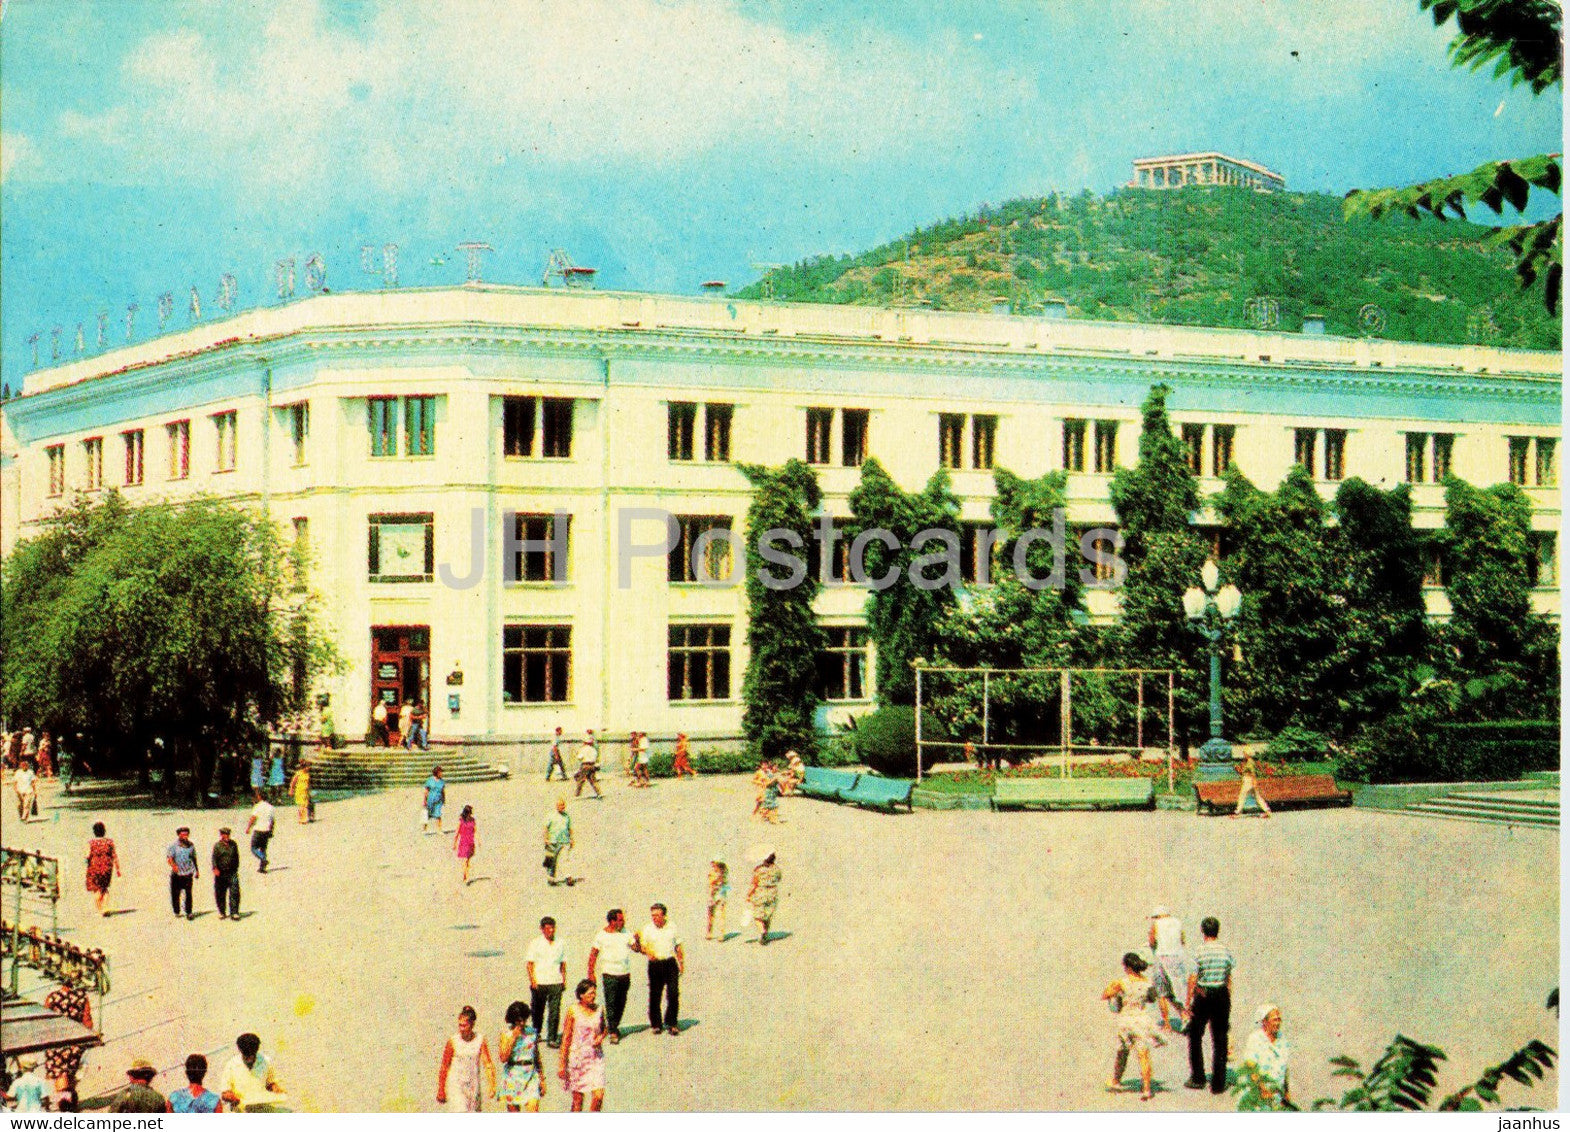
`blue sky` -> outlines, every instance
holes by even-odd
[[[485,279],[535,284],[553,247],[598,270],[600,286],[693,292],[703,280],[751,281],[751,265],[861,249],[980,204],[1060,190],[1107,190],[1127,180],[1133,157],[1215,148],[1280,170],[1293,188],[1336,192],[1460,171],[1488,159],[1561,149],[1562,103],[1449,67],[1445,35],[1409,0],[1001,0],[935,3],[685,0],[280,0],[6,0],[0,36],[0,359],[13,389],[30,362],[27,337],[60,326],[70,356],[79,322],[94,353],[99,311],[109,312],[109,344],[124,341],[126,304],[137,302],[136,339],[156,332],[158,295],[175,292],[171,329],[183,326],[193,284],[211,318],[222,273],[236,276],[239,307],[273,302],[273,262],[321,253],[336,291],[379,285],[361,270],[361,245],[396,243],[403,286],[462,282],[462,239],[490,242]]]

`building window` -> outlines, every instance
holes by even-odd
[[[705,459],[710,462],[729,462],[731,458],[731,428],[734,406],[726,403],[710,403],[705,405]]]
[[[854,701],[868,699],[867,675],[869,671],[868,642],[867,630],[859,627],[830,627],[824,629],[826,644],[824,651],[818,655],[817,682],[819,695],[826,701]]]
[[[58,497],[64,495],[65,485],[65,445],[53,445],[46,449],[48,464],[49,487],[48,491],[49,497]]]
[[[831,519],[831,527],[833,533],[826,573],[824,568],[823,551],[826,540],[815,534],[807,542],[807,567],[811,576],[822,582],[852,584],[854,580],[849,569],[849,547],[852,533],[851,521],[847,519]]]
[[[85,480],[85,490],[96,490],[102,487],[103,483],[102,456],[102,437],[86,439],[83,444],[86,467]]]
[[[863,409],[842,409],[842,465],[848,467],[859,467],[865,461],[867,453],[867,436],[870,411]]]
[[[1432,469],[1435,482],[1440,482],[1450,475],[1454,440],[1454,434],[1434,434],[1432,438]]]
[[[1085,459],[1086,421],[1078,419],[1065,419],[1063,423],[1063,468],[1071,472],[1083,472],[1085,468]]]
[[[677,516],[678,536],[668,555],[668,581],[677,583],[707,582],[729,580],[732,570],[731,540],[728,534],[733,521],[727,516]],[[728,533],[704,539],[698,552],[695,569],[694,552],[702,535],[711,531],[723,531]]]
[[[183,480],[189,477],[190,457],[190,420],[181,420],[166,425],[166,432],[169,448],[169,480]]]
[[[830,444],[833,416],[833,409],[809,408],[806,412],[806,463],[821,465],[829,463]]]
[[[730,698],[730,626],[723,624],[683,624],[669,626],[668,647],[668,699],[672,701],[693,700],[722,700]]]
[[[991,585],[995,547],[995,529],[990,523],[961,523],[960,536],[960,577],[966,585]]]
[[[566,625],[508,625],[503,627],[503,703],[531,703],[564,702],[570,698],[571,650],[571,627]]]
[[[1426,452],[1428,439],[1428,433],[1405,433],[1405,481],[1409,483],[1427,483],[1427,469]]]
[[[965,418],[963,414],[940,413],[939,418],[940,467],[958,469],[962,467],[963,441]]]
[[[1315,451],[1318,432],[1313,429],[1295,429],[1294,434],[1294,462],[1304,468],[1312,478],[1316,475]]]
[[[405,427],[405,455],[410,456],[434,456],[435,410],[436,398],[432,396],[411,396],[404,399]]]
[[[1205,426],[1201,424],[1183,424],[1181,428],[1182,442],[1185,448],[1187,464],[1195,477],[1204,475],[1203,453]]]
[[[287,407],[289,432],[293,451],[293,466],[304,466],[307,462],[307,442],[309,434],[309,404],[304,402]]]
[[[1236,428],[1232,425],[1213,425],[1212,430],[1212,475],[1217,478],[1223,478],[1233,461],[1233,453]]]
[[[574,400],[561,398],[546,398],[542,400],[543,420],[542,455],[547,458],[569,459],[572,453]]]
[[[216,414],[212,418],[215,426],[216,448],[216,460],[215,469],[220,472],[233,471],[237,465],[237,411],[232,410],[227,412]]]
[[[1535,484],[1540,487],[1551,487],[1557,485],[1557,474],[1555,456],[1556,440],[1539,436],[1535,442]]]
[[[1557,567],[1557,550],[1555,533],[1550,531],[1534,531],[1529,534],[1529,551],[1527,564],[1529,583],[1534,587],[1551,588],[1558,584]]]
[[[369,516],[369,540],[368,575],[371,582],[429,582],[434,577],[434,521],[431,513],[413,514],[381,514]]]
[[[981,470],[993,469],[994,463],[996,434],[998,418],[994,415],[974,415],[972,419],[972,467]]]
[[[368,418],[372,457],[391,457],[397,455],[398,402],[396,398],[379,398],[368,398]]]
[[[557,570],[565,579],[568,564],[566,556],[568,541],[570,537],[570,517],[566,523],[560,541],[562,560],[558,565],[555,516],[550,514],[515,514],[513,537],[520,546],[513,552],[512,575],[509,580],[531,582],[554,582],[557,578]]]
[[[505,397],[503,401],[503,440],[504,456],[526,458],[532,456],[535,428],[536,400],[531,397]]]
[[[1520,485],[1527,484],[1527,474],[1528,452],[1531,440],[1525,437],[1508,437],[1508,475],[1510,483]]]
[[[1324,478],[1329,481],[1339,481],[1344,478],[1346,429],[1326,429],[1324,433]]]
[[[122,432],[125,462],[125,486],[140,486],[144,480],[144,431],[139,429]]]
[[[694,439],[697,405],[689,402],[671,402],[668,406],[668,458],[673,461],[691,461],[694,457]]]
[[[1114,421],[1096,421],[1094,430],[1095,452],[1094,472],[1102,474],[1110,474],[1116,468],[1116,440],[1118,423]]]

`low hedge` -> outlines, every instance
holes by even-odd
[[[721,750],[694,751],[690,757],[694,768],[700,775],[717,774],[750,774],[757,770],[761,759],[756,753],[745,749]],[[856,761],[855,752],[848,743],[830,740],[821,743],[815,765],[832,766],[854,765]],[[674,775],[674,752],[667,750],[650,753],[650,777],[655,778],[668,778]],[[624,763],[602,761],[602,771],[619,769]],[[625,751],[620,757],[625,760]]]
[[[1321,733],[1297,726],[1288,726],[1276,734],[1266,746],[1264,753],[1267,758],[1278,760],[1292,760],[1315,761],[1324,760],[1329,750],[1328,739]]]
[[[854,733],[855,751],[861,763],[886,776],[899,777],[912,777],[916,774],[915,713],[913,707],[906,705],[884,705],[859,718]]]
[[[1553,721],[1491,721],[1475,723],[1438,722],[1404,714],[1369,726],[1338,761],[1337,776],[1347,781],[1373,783],[1514,781],[1527,772],[1560,768],[1560,725]]]

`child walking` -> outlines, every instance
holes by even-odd
[[[476,834],[476,825],[472,805],[465,805],[461,813],[454,842],[454,849],[457,857],[463,861],[463,880],[465,885],[469,885],[471,864],[477,847]]]
[[[706,939],[723,941],[727,933],[726,920],[726,906],[729,890],[727,863],[717,856],[711,862],[708,877],[708,914]]]

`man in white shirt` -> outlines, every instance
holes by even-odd
[[[556,921],[548,916],[540,921],[541,935],[533,940],[526,951],[525,958],[531,993],[531,1011],[537,1035],[553,1048],[559,1048],[561,1003],[566,976],[565,947],[563,941],[556,939]],[[549,1013],[549,1032],[546,1026],[546,1009]]]
[[[252,808],[246,829],[251,835],[251,852],[260,862],[259,873],[266,873],[268,865],[268,845],[273,834],[275,822],[275,809],[266,799],[261,789],[254,789],[255,803]]]
[[[236,1111],[276,1111],[287,1102],[270,1059],[260,1052],[260,1039],[256,1034],[244,1033],[237,1038],[236,1043],[239,1053],[226,1064],[219,1081],[218,1090],[222,1100]]]
[[[18,766],[13,777],[13,789],[16,796],[20,821],[24,823],[29,822],[32,807],[36,796],[36,776],[30,763],[24,761]]]
[[[1176,993],[1177,988],[1187,986],[1186,938],[1181,921],[1164,906],[1156,906],[1150,917],[1149,941],[1154,957],[1153,983],[1163,1025],[1175,1030],[1169,1018],[1170,1009],[1175,1007],[1180,1019],[1185,1020],[1183,1007]]]
[[[624,914],[620,908],[608,911],[606,927],[596,934],[588,959],[587,976],[592,981],[600,973],[603,984],[604,1006],[609,1041],[614,1045],[620,1042],[620,1026],[630,989],[630,955],[635,938],[626,928]]]
[[[676,928],[667,922],[668,909],[662,903],[651,905],[651,919],[637,934],[632,948],[648,958],[649,998],[649,1015],[652,1032],[656,1034],[667,1031],[673,1036],[679,1036],[679,980],[684,971],[684,952],[681,938]],[[660,1009],[662,994],[666,1002],[663,1017]]]
[[[580,796],[585,784],[591,786],[597,798],[603,796],[597,781],[599,754],[594,738],[594,733],[592,729],[586,731],[586,736],[579,748],[578,755],[579,767],[577,773],[575,797]]]

